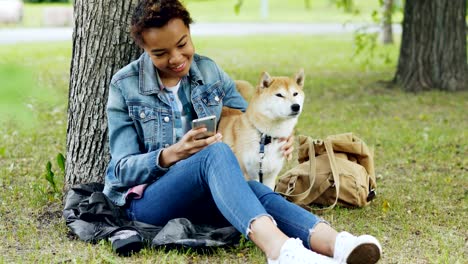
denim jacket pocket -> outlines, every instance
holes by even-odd
[[[139,104],[129,104],[129,115],[134,121],[136,128],[137,132],[141,138],[143,138],[146,143],[154,143],[157,138],[158,118],[157,109],[147,106]]]
[[[221,85],[222,85],[221,81],[218,81],[210,85],[201,93],[200,98],[203,103],[207,106],[216,106],[222,104],[222,99],[224,98],[225,94],[224,90],[223,90]]]

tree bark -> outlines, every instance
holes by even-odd
[[[393,44],[393,39],[392,22],[392,18],[393,0],[384,0],[383,2],[382,19],[382,31],[381,35],[382,39],[382,43],[387,45],[388,44]]]
[[[107,130],[106,106],[110,81],[113,74],[122,67],[137,57],[141,52],[130,37],[129,26],[132,12],[138,0],[103,0],[95,1],[75,0],[74,5],[74,14],[75,20],[73,36],[73,46],[69,90],[66,167],[65,184],[65,190],[76,183],[97,182],[103,182],[106,168],[109,158]]]
[[[402,39],[399,60],[396,73],[393,81],[407,91],[416,92],[434,89],[449,91],[467,90],[468,82],[468,73],[465,24],[466,10],[466,0],[407,0],[405,6]]]

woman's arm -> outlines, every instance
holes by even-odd
[[[120,89],[115,83],[111,83],[110,88],[107,109],[109,135],[109,139],[111,158],[113,159],[115,178],[120,181],[122,185],[130,187],[141,184],[150,182],[162,175],[168,170],[158,165],[159,156],[162,150],[160,149],[146,153],[142,152],[143,145],[139,140],[133,121],[128,112],[128,107]]]
[[[221,68],[219,68],[221,80],[224,85],[225,95],[223,99],[223,105],[231,108],[238,109],[244,112],[246,112],[245,111],[247,107],[247,102],[238,91],[234,82]]]

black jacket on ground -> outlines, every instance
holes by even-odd
[[[234,245],[239,242],[240,234],[234,227],[230,226],[221,228],[205,225],[194,225],[188,219],[182,218],[174,219],[170,221],[164,226],[156,226],[136,221],[132,221],[128,220],[124,208],[114,205],[102,192],[103,188],[103,184],[97,183],[88,183],[74,186],[68,191],[63,212],[63,216],[66,220],[66,224],[81,240],[94,243],[102,239],[106,239],[112,236],[116,231],[128,229],[137,231],[143,238],[145,242],[153,246],[165,246],[204,247],[227,246]]]

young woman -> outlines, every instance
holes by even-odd
[[[219,119],[222,106],[245,110],[247,103],[236,90],[234,83],[220,67],[209,58],[196,54],[190,32],[191,17],[183,5],[177,0],[143,0],[138,5],[133,15],[131,27],[132,37],[144,51],[140,58],[126,66],[114,75],[111,82],[107,109],[108,115],[111,158],[106,177],[104,193],[119,206],[126,206],[130,219],[162,226],[172,219],[182,217],[187,218],[194,222],[222,226],[232,225],[260,248],[266,255],[268,263],[375,263],[380,259],[381,247],[374,237],[367,235],[357,237],[345,232],[338,233],[323,220],[298,206],[289,202],[266,186],[256,181],[245,181],[235,156],[227,145],[221,142],[222,134],[217,134],[205,139],[193,139],[199,134],[204,132],[205,128],[191,130],[192,119],[213,115]],[[292,136],[284,146],[284,155],[292,153]]]

